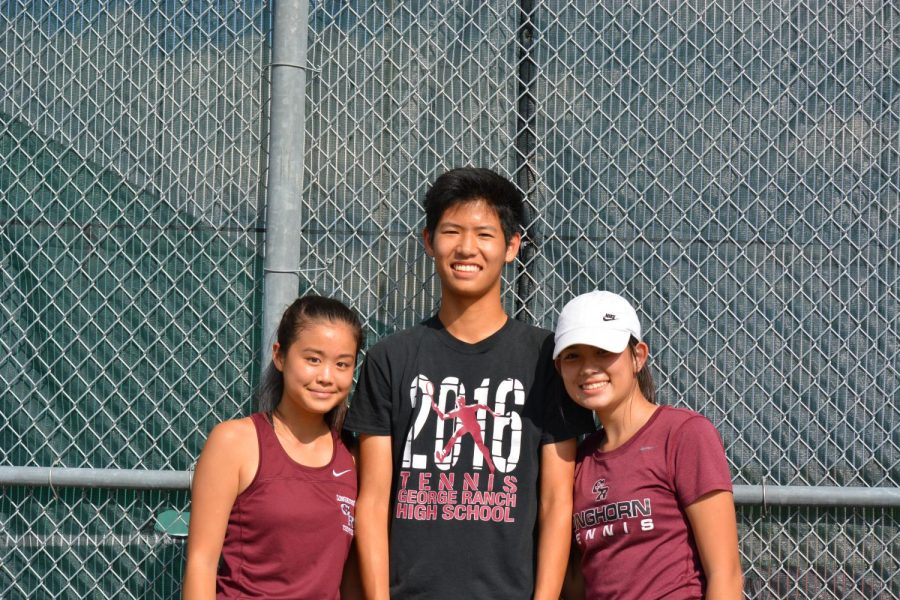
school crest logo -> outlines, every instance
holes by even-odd
[[[354,536],[355,510],[355,500],[351,499],[337,493],[336,498],[341,513],[346,521],[342,524],[342,528],[345,533],[351,536]]]
[[[592,493],[596,495],[596,500],[603,500],[607,498],[609,488],[606,486],[605,477],[597,480],[594,484],[592,488]]]

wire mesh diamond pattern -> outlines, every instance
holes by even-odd
[[[9,487],[0,499],[0,545],[4,558],[0,566],[0,595],[11,600],[30,598],[143,598],[166,599],[179,597],[184,561],[184,543],[158,530],[156,517],[161,511],[174,506],[184,508],[187,503],[187,492],[149,492],[60,489],[35,490]]]
[[[0,461],[3,465],[94,468],[189,469],[209,429],[216,422],[245,412],[258,367],[259,259],[258,207],[262,199],[263,150],[270,12],[264,1],[236,2],[138,3],[12,2],[0,8],[0,342]],[[3,523],[0,588],[1,597],[174,597],[180,594],[181,543],[144,527],[171,500],[184,509],[186,494],[60,491],[3,489],[0,516]]]
[[[900,222],[899,9],[868,4],[800,3],[578,2],[318,3],[311,8],[311,57],[318,71],[310,83],[307,158],[302,286],[346,298],[377,317],[372,338],[412,324],[435,309],[439,290],[417,241],[424,220],[419,203],[430,181],[446,168],[468,164],[491,167],[512,178],[527,196],[531,217],[519,263],[506,274],[508,307],[518,317],[550,328],[561,305],[575,294],[595,288],[617,289],[636,301],[644,318],[664,402],[689,406],[709,416],[723,434],[737,484],[897,486],[896,396],[898,329],[898,226]],[[828,511],[780,509],[757,517],[742,511],[742,544],[752,598],[874,597],[894,593],[890,553],[842,554],[842,548],[897,542],[896,514],[867,514],[882,527],[874,536],[847,514],[828,522]],[[754,546],[770,542],[795,549],[781,553]]]

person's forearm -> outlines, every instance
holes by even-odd
[[[560,597],[563,600],[584,600],[585,596],[584,579],[581,570],[579,557],[575,556],[577,550],[574,548],[570,550],[570,557],[567,566]]]
[[[340,596],[341,600],[364,600],[365,596],[363,592],[359,569],[358,553],[356,547],[356,543],[353,543],[346,559],[342,576],[342,580],[340,586]]]
[[[216,568],[198,564],[198,561],[194,561],[188,560],[186,564],[184,582],[182,592],[182,596],[183,600],[214,600],[215,596],[215,586]]]
[[[569,556],[571,533],[571,499],[567,503],[563,497],[551,501],[541,507],[538,547],[538,558],[535,591],[534,600],[557,600],[560,596]]]
[[[739,600],[743,598],[743,579],[739,569],[734,570],[736,571],[731,572],[711,573],[706,575],[707,584],[705,600]]]
[[[390,436],[373,436],[364,434],[360,436],[359,469],[359,490],[356,507],[356,543],[363,589],[368,600],[389,600],[389,550],[388,527],[392,473],[392,456]]]
[[[365,595],[368,600],[389,600],[389,573],[388,532],[387,528],[388,516],[388,507],[386,503],[378,502],[370,502],[361,497],[357,502],[356,521],[356,541],[360,575]]]
[[[558,600],[566,570],[571,543],[571,528],[572,518],[574,470],[576,448],[574,439],[545,445],[541,452],[540,503],[538,519],[539,532],[534,600]]]

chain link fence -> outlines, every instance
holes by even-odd
[[[0,12],[0,409],[0,465],[185,470],[192,465],[212,424],[247,411],[252,384],[258,376],[259,254],[267,83],[265,73],[271,17],[264,2],[48,2],[3,3]],[[167,508],[185,509],[188,493],[5,487],[0,498],[0,598],[173,598],[179,596],[184,544],[155,530],[156,516]]]
[[[334,295],[355,305],[367,320],[370,342],[433,312],[439,291],[418,241],[421,196],[438,173],[463,163],[494,168],[516,181],[528,198],[530,221],[520,260],[505,272],[507,309],[518,317],[550,328],[565,300],[593,288],[613,289],[635,301],[646,324],[662,401],[701,410],[722,432],[737,485],[896,488],[900,482],[897,391],[900,302],[900,8],[891,2],[491,1],[312,2],[301,243],[297,251],[301,290]],[[7,3],[0,16],[0,465],[188,470],[214,422],[248,412],[258,372],[262,245],[271,7],[261,1],[201,2]],[[187,509],[187,492],[4,487],[0,501],[0,597],[178,597],[184,544],[161,531],[156,517],[165,509]],[[743,506],[739,510],[741,547],[750,598],[899,598],[900,516],[896,508]]]

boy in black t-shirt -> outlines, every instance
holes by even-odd
[[[594,424],[567,399],[552,363],[552,333],[508,318],[501,304],[501,273],[505,264],[514,261],[521,241],[522,196],[511,182],[487,169],[461,168],[441,175],[426,194],[424,244],[441,282],[441,305],[437,315],[417,326],[387,338],[369,350],[345,426],[360,434],[360,484],[356,512],[356,539],[366,596],[371,599],[406,598],[558,598],[570,546],[575,434],[592,430]]]

